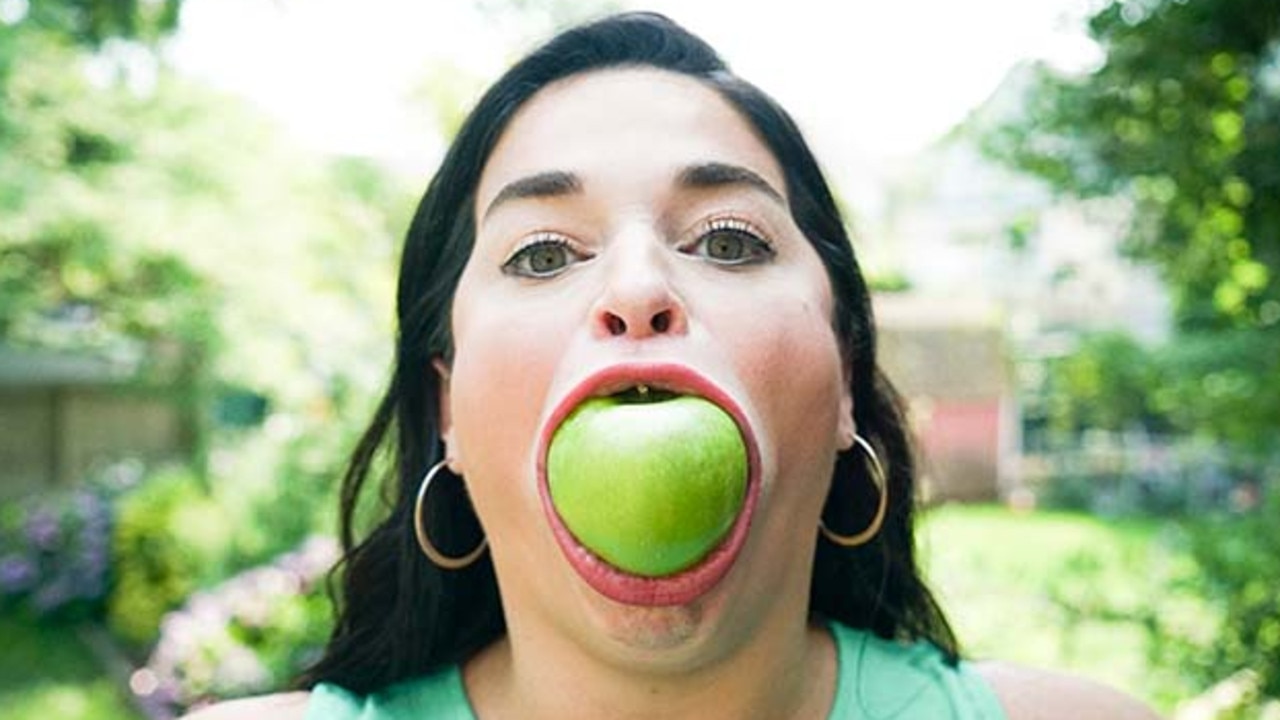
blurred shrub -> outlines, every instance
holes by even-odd
[[[1036,506],[1048,509],[1067,511],[1091,511],[1096,493],[1095,484],[1091,477],[1076,475],[1055,475],[1041,480],[1035,484]]]
[[[245,571],[208,590],[195,593],[181,609],[165,615],[157,645],[134,683],[146,691],[143,702],[167,711],[188,708],[201,701],[280,689],[321,651],[331,629],[331,608],[321,580],[336,560],[339,549],[331,538],[313,537],[271,563]]]
[[[1037,376],[1040,383],[1026,394],[1027,413],[1042,422],[1050,434],[1069,435],[1096,429],[1118,431],[1138,426],[1157,432],[1168,431],[1169,422],[1154,405],[1153,390],[1163,382],[1153,351],[1126,334],[1109,332],[1082,336],[1072,354],[1046,361],[1043,374]]]
[[[331,533],[336,525],[337,490],[346,454],[353,445],[357,426],[347,416],[364,420],[363,412],[339,413],[334,410],[313,418],[285,412],[271,414],[261,428],[235,437],[225,434],[223,447],[216,453],[211,493],[228,519],[229,537],[221,578],[270,561],[275,557],[293,549],[315,533]]]
[[[337,483],[345,453],[353,444],[357,426],[332,412],[317,413],[316,419],[285,413],[273,413],[260,428],[237,432],[224,430],[208,479],[183,468],[155,473],[121,500],[111,549],[117,578],[108,613],[109,626],[117,636],[138,647],[147,647],[157,639],[161,618],[198,590],[214,586],[231,576],[257,567],[295,548],[315,533],[333,530]]]
[[[1280,384],[1273,382],[1280,372],[1280,333],[1239,331],[1215,333],[1180,333],[1161,345],[1148,346],[1125,334],[1108,332],[1082,335],[1071,354],[1027,363],[1019,394],[1023,407],[1028,447],[1037,448],[1093,431],[1134,432],[1201,438],[1229,447],[1242,456],[1267,458],[1272,450],[1274,430],[1280,423]]]
[[[0,518],[0,607],[27,612],[41,619],[60,620],[100,617],[110,585],[109,545],[114,521],[113,498],[123,487],[136,481],[141,468],[123,463],[74,490],[39,496],[8,504]]]
[[[1260,696],[1280,700],[1280,543],[1280,483],[1273,482],[1269,496],[1262,505],[1246,513],[1218,516],[1196,524],[1191,535],[1191,549],[1201,568],[1204,596],[1221,608],[1224,619],[1218,635],[1204,650],[1211,661],[1209,668],[1213,681],[1221,680],[1241,670],[1250,670]]]
[[[116,581],[108,603],[108,625],[117,636],[137,646],[149,645],[156,637],[162,615],[177,606],[195,589],[220,577],[230,529],[224,510],[206,494],[198,477],[186,469],[167,469],[152,475],[137,488],[120,499],[111,545]]]
[[[1144,433],[1089,432],[1074,442],[1061,442],[1036,452],[1024,481],[1034,491],[1037,505],[1044,508],[1096,513],[1106,515],[1142,515],[1164,517],[1198,516],[1208,509],[1225,510],[1245,506],[1252,475],[1267,465],[1234,456],[1224,447],[1183,437],[1151,436]]]

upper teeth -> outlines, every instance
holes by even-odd
[[[639,384],[636,389],[638,394],[642,396],[649,394],[649,387],[643,384]]]

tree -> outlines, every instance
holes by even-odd
[[[1135,203],[1135,218],[1127,244],[1129,252],[1158,264],[1176,295],[1179,326],[1186,329],[1271,328],[1280,320],[1280,218],[1280,124],[1280,54],[1280,6],[1269,0],[1133,0],[1112,3],[1090,20],[1089,31],[1107,55],[1103,67],[1081,78],[1039,68],[1025,116],[988,135],[985,146],[995,157],[1044,178],[1061,191],[1085,197],[1123,194]]]
[[[1174,301],[1176,337],[1151,360],[1163,371],[1150,406],[1166,410],[1173,427],[1229,441],[1240,450],[1267,453],[1280,416],[1276,403],[1263,403],[1280,371],[1280,231],[1280,61],[1280,5],[1272,0],[1114,0],[1089,20],[1089,31],[1106,55],[1101,67],[1088,75],[1066,75],[1043,66],[1035,68],[1024,111],[985,133],[983,147],[995,159],[1042,178],[1057,192],[1082,198],[1119,196],[1131,203],[1132,219],[1122,249],[1158,267]]]
[[[1271,496],[1249,514],[1191,524],[1192,548],[1205,594],[1221,609],[1222,625],[1211,642],[1190,642],[1212,681],[1248,668],[1258,693],[1280,698],[1280,669],[1275,660],[1280,638],[1274,589],[1280,581],[1280,567],[1271,537],[1280,496],[1274,437],[1280,423],[1280,161],[1280,4],[1272,0],[1114,0],[1091,19],[1088,28],[1106,56],[1099,70],[1083,76],[1064,75],[1043,67],[1036,68],[1024,113],[985,133],[985,149],[995,158],[1044,179],[1058,192],[1078,197],[1123,197],[1132,205],[1132,221],[1123,248],[1158,267],[1174,298],[1175,334],[1165,346],[1148,348],[1114,337],[1083,342],[1077,355],[1058,362],[1047,397],[1061,401],[1054,412],[1068,423],[1153,423],[1217,440],[1232,450],[1244,487],[1270,486]]]
[[[177,29],[182,0],[47,0],[32,0],[21,17],[14,24],[22,23],[71,40],[75,43],[90,47],[97,47],[110,39],[120,39],[153,42],[162,38]]]

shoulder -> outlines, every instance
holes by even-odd
[[[299,691],[259,696],[221,702],[205,707],[185,716],[181,720],[302,720],[305,715],[310,693],[305,691]]]
[[[1075,676],[1035,669],[1003,662],[979,662],[972,665],[991,687],[1005,709],[1010,720],[1062,720],[1082,718],[1106,718],[1116,720],[1158,720],[1159,716],[1147,706],[1126,694],[1097,682]]]

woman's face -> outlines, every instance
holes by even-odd
[[[476,242],[456,292],[452,313],[453,365],[436,367],[443,377],[442,418],[452,469],[463,476],[488,537],[512,641],[567,642],[608,658],[672,663],[722,655],[761,630],[805,615],[816,530],[836,453],[852,443],[851,403],[832,325],[833,301],[823,266],[790,217],[781,167],[745,121],[718,94],[691,78],[655,69],[597,71],[557,82],[536,94],[515,116],[484,167],[475,202]],[[599,378],[613,374],[633,383],[691,377],[735,406],[756,456],[751,479],[754,507],[725,574],[674,604],[655,605],[613,600],[588,581],[554,532],[551,506],[544,501],[539,470],[551,418]]]

